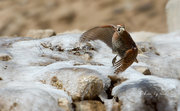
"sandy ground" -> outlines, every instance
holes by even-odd
[[[167,31],[165,9],[166,0],[97,0],[84,0],[86,1],[80,0],[50,0],[52,1],[46,0],[0,0],[0,36],[16,36],[14,35],[20,36],[24,36],[28,30],[33,29],[53,29],[57,32],[63,32],[68,30],[72,30],[76,29],[85,30],[98,25],[111,24],[125,24],[128,31],[132,32],[133,31],[143,31],[141,30],[147,31],[163,33]]]

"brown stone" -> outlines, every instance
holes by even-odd
[[[48,37],[55,36],[56,35],[55,31],[50,29],[45,29],[47,30],[30,30],[26,35],[26,37],[39,38],[37,39]]]
[[[75,111],[106,111],[105,107],[100,101],[92,100],[88,100],[84,101],[74,102],[75,107]]]
[[[92,75],[89,76],[85,75],[83,77],[82,75],[79,79],[78,84],[79,93],[81,95],[81,99],[91,99],[97,97],[98,93],[99,95],[100,93],[103,89],[103,82],[99,77]]]
[[[107,91],[106,89],[106,93],[107,93],[109,98],[110,98],[114,97],[111,95],[112,91],[113,88],[119,84],[120,84],[128,79],[124,78],[122,78],[121,76],[121,78],[116,75],[110,75],[108,76],[111,80],[111,84],[109,88],[108,89]]]
[[[81,56],[83,60],[84,59],[86,61],[90,61],[88,60],[92,59],[92,54],[90,53],[85,53],[85,54]]]
[[[94,70],[85,68],[79,68],[76,67],[72,68],[62,68],[53,72],[47,72],[47,78],[42,78],[42,80],[46,80],[46,84],[50,84],[50,85],[54,86],[59,89],[62,89],[68,93],[72,98],[75,101],[90,99],[94,99],[98,97],[98,96],[104,89],[108,83],[109,81],[110,83],[110,79],[106,77],[102,77],[101,74]],[[48,76],[51,75],[50,77]],[[105,79],[102,79],[103,78]]]
[[[51,80],[51,85],[56,87],[58,89],[62,89],[63,87],[63,85],[61,81],[59,80],[58,79],[56,76],[53,76]]]
[[[140,72],[145,75],[151,75],[151,73],[148,67],[142,66],[135,66],[133,67],[136,71]]]
[[[63,110],[68,111],[73,111],[71,105],[71,103],[65,98],[59,98],[58,100],[58,104]]]
[[[121,111],[122,102],[121,101],[117,102],[113,101],[112,110],[113,111]]]
[[[108,76],[111,80],[111,84],[112,82],[116,87],[116,85],[121,83],[127,80],[126,78],[122,78],[121,76],[121,78],[115,75],[110,75]]]
[[[5,53],[6,54],[2,53],[2,55],[0,52],[0,60],[3,61],[8,61],[12,59],[13,58],[9,55]]]

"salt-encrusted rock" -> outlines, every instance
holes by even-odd
[[[100,101],[92,100],[86,100],[84,101],[74,102],[75,107],[75,111],[106,111],[105,107]]]
[[[30,30],[26,35],[26,37],[38,38],[42,38],[54,36],[56,35],[56,32],[54,30],[50,29],[45,29],[47,30]]]
[[[71,110],[70,100],[60,96],[62,90],[66,91],[76,101],[86,99],[98,99],[97,96],[105,103],[101,97],[101,93],[104,93],[105,99],[109,100],[112,96],[119,97],[114,104],[109,109],[119,109],[118,99],[124,104],[120,107],[122,111],[153,111],[158,108],[154,105],[161,105],[161,110],[166,111],[165,107],[170,111],[174,111],[173,109],[177,108],[178,100],[180,92],[180,84],[178,84],[179,80],[176,79],[155,77],[155,75],[165,77],[171,77],[175,78],[179,77],[180,56],[180,49],[178,48],[180,41],[180,33],[172,33],[170,34],[159,35],[155,37],[149,37],[148,42],[146,40],[142,48],[145,47],[144,53],[138,55],[138,59],[139,63],[135,63],[125,71],[113,77],[113,70],[111,61],[114,56],[111,49],[107,45],[100,41],[91,41],[93,48],[87,46],[83,50],[79,45],[79,38],[80,34],[64,34],[57,36],[35,40],[22,41],[18,42],[17,41],[11,42],[10,38],[3,41],[0,40],[0,45],[5,47],[0,47],[0,49],[4,50],[12,56],[12,60],[8,61],[0,61],[0,76],[4,80],[0,80],[0,96],[6,99],[14,100],[11,95],[17,95],[17,93],[23,97],[22,102],[26,104],[22,106],[32,106],[32,101],[40,107],[44,105],[47,110],[59,107],[66,110]],[[133,66],[147,66],[152,73],[152,76],[146,76],[133,69]],[[81,57],[86,52],[94,56],[86,61]],[[15,107],[19,106],[13,101],[6,105],[5,110],[11,106]],[[5,85],[2,89],[2,83],[8,80],[12,87]],[[37,80],[41,84],[40,87],[36,87]],[[5,88],[6,88],[13,93],[6,93]],[[159,55],[154,53],[154,48],[158,51]],[[3,105],[5,101],[1,99],[0,102]],[[27,81],[25,82],[21,82],[17,85],[17,81]],[[27,85],[31,82],[31,88]],[[110,80],[111,79],[111,87],[110,84]],[[141,79],[147,79],[144,81]],[[145,81],[149,79],[149,82]],[[149,97],[148,94],[152,94]],[[104,90],[108,88],[105,92]],[[107,78],[108,75],[110,78]]]
[[[71,101],[69,101],[65,98],[59,98],[58,100],[58,104],[63,110],[68,111],[73,111],[72,106],[70,102]]]
[[[139,42],[138,41],[137,46],[139,50],[139,53],[142,54],[148,54],[146,53],[151,54],[149,53],[154,54],[159,56],[160,55],[154,46],[153,43],[149,42]]]
[[[180,16],[180,11],[179,13],[180,7],[180,1],[178,0],[168,0],[168,2],[166,6],[166,12],[167,20],[168,28],[169,32],[171,32],[175,31],[180,30],[180,22],[179,24]]]
[[[1,53],[0,51],[0,60],[3,61],[8,61],[12,59],[12,58],[9,54],[5,53]]]
[[[177,99],[173,98],[179,95],[179,89],[176,88],[179,87],[179,81],[173,81],[166,79],[166,80],[158,78],[149,79],[151,78],[148,79],[142,79],[131,81],[127,81],[113,88],[112,94],[114,97],[118,97],[118,99],[122,101],[122,111],[158,111],[176,111],[176,105],[172,105],[175,103],[177,103]],[[131,107],[131,108],[129,107],[130,105]],[[166,85],[166,89],[165,87]]]
[[[51,84],[51,85],[56,87],[56,88],[65,90],[70,96],[71,94],[72,99],[75,100],[91,99],[96,98],[105,88],[106,90],[108,86],[109,88],[110,80],[110,79],[101,75],[101,74],[94,70],[89,69],[85,68],[79,68],[75,67],[73,68],[62,68],[58,70],[54,71],[49,71],[45,73],[45,77],[43,79],[41,76],[41,79],[45,80],[47,84]]]
[[[133,68],[137,71],[145,75],[151,75],[151,73],[148,67],[144,66],[134,66]]]
[[[180,111],[180,100],[179,98],[178,104],[177,111]]]
[[[86,61],[90,60],[92,58],[92,54],[90,53],[85,53],[85,54],[81,56],[83,60],[84,59]]]
[[[159,35],[157,34],[159,33],[149,32],[142,31],[138,32],[132,32],[131,34],[133,38],[133,39],[136,43],[139,42],[150,42],[152,37],[155,36]]]
[[[180,33],[178,32],[174,32],[176,33],[164,34],[153,37],[151,37],[148,39],[148,43],[146,40],[137,43],[138,48],[141,49],[142,53],[138,54],[138,56],[137,58],[139,62],[138,64],[132,64],[135,66],[148,66],[149,69],[152,75],[155,75],[161,77],[165,77],[179,79],[180,77],[180,67],[179,69],[180,63],[180,52],[179,54],[180,50],[178,45],[180,42]],[[143,33],[142,34],[143,36]]]
[[[1,111],[37,111],[35,110],[42,111],[61,111],[64,109],[69,109],[72,107],[68,104],[71,104],[72,101],[70,97],[65,92],[61,90],[57,90],[49,86],[44,85],[39,83],[25,82],[14,82],[10,81],[12,82],[1,82],[0,89],[0,107]],[[59,104],[59,105],[57,104],[63,100],[64,101],[67,101],[63,104],[65,105]],[[66,106],[70,108],[63,107]]]
[[[106,108],[106,111],[123,111],[121,110],[122,102],[120,101],[116,101],[115,99],[117,98],[112,98],[114,99],[104,99],[103,101]]]
[[[121,111],[121,107],[122,103],[120,101],[118,102],[113,101],[112,106],[112,111]]]

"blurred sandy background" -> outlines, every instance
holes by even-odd
[[[52,29],[57,32],[61,32],[68,31],[76,29],[82,30],[86,30],[90,28],[98,25],[115,24],[125,24],[128,31],[132,32],[133,31],[148,31],[162,33],[167,32],[167,28],[165,12],[165,7],[167,0],[0,0],[0,36],[23,36],[31,29]]]

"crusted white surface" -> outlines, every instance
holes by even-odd
[[[46,84],[42,84],[40,81],[51,76],[46,73],[58,70],[62,68],[73,68],[71,67],[80,68],[86,68],[95,70],[100,73],[100,77],[103,81],[104,87],[109,86],[109,82],[107,76],[113,74],[113,70],[111,60],[115,56],[107,45],[100,41],[89,42],[97,49],[94,51],[90,51],[93,55],[92,59],[88,62],[94,62],[102,64],[100,65],[93,65],[89,63],[80,57],[68,52],[70,50],[74,48],[80,47],[83,45],[78,42],[80,34],[68,34],[63,34],[53,37],[35,40],[22,40],[22,38],[16,38],[12,39],[8,38],[1,38],[0,45],[4,45],[0,48],[0,52],[6,53],[11,55],[12,59],[8,61],[0,61],[0,76],[3,80],[0,81],[0,93],[2,97],[4,91],[7,92],[8,88],[15,90],[19,88],[23,93],[27,86],[28,90],[28,94],[24,94],[23,96],[30,96],[33,101],[34,96],[31,94],[37,93],[40,98],[43,96],[39,94],[42,90],[53,95],[51,96],[58,98],[59,96],[67,98],[71,103],[71,97],[67,95],[64,91],[60,90]],[[128,78],[128,81],[124,82],[120,85],[114,88],[112,94],[119,97],[124,103],[123,107],[123,111],[132,111],[134,110],[132,106],[136,105],[136,108],[141,108],[142,100],[141,95],[142,91],[138,90],[143,86],[139,82],[143,80],[148,81],[147,84],[153,82],[165,92],[168,96],[166,97],[171,107],[169,107],[170,109],[177,104],[180,95],[179,80],[175,80],[180,77],[180,50],[179,46],[180,42],[180,33],[178,32],[168,34],[158,35],[150,33],[144,33],[144,31],[138,39],[137,34],[134,38],[134,40],[141,41],[143,34],[150,34],[145,36],[148,38],[143,40],[143,41],[152,43],[156,50],[160,54],[159,56],[149,53],[141,54],[137,57],[141,59],[139,63],[135,63],[131,66],[148,66],[151,71],[153,76],[145,76],[139,72],[135,71],[132,67],[128,68],[124,73],[119,74],[119,77]],[[79,77],[72,74],[68,74],[61,77],[66,80],[66,82],[71,79],[73,81]],[[118,91],[123,87],[132,87],[132,84],[134,84],[135,88],[130,88],[124,92]],[[56,46],[60,46],[64,51],[58,51]],[[76,89],[76,84],[74,84],[68,88]],[[40,103],[44,104],[44,99],[40,99]],[[42,44],[46,44],[47,48],[42,45]],[[73,64],[82,64],[76,66]],[[32,87],[33,90],[29,92]],[[5,45],[9,45],[8,47]],[[12,92],[8,92],[10,94]],[[44,96],[47,94],[43,94]]]

